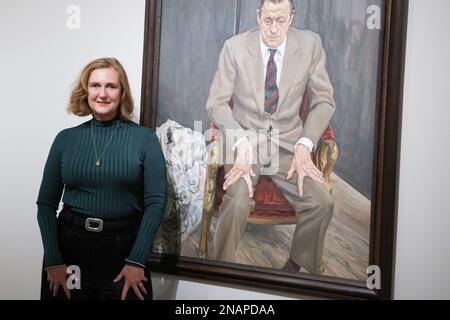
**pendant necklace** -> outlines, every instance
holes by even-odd
[[[94,134],[93,123],[94,119],[92,119],[91,124],[91,135],[92,137],[95,154],[95,160],[96,158],[95,164],[98,168],[101,164],[101,160],[107,149],[111,141],[117,130],[120,123],[120,119],[118,122],[109,140],[102,153],[101,153],[99,157],[98,154],[96,146]]]

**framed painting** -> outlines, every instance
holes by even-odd
[[[295,219],[272,222],[271,207],[263,203],[258,209],[270,214],[264,218],[252,216],[237,247],[235,260],[231,263],[216,258],[213,237],[217,231],[220,197],[211,199],[210,183],[217,184],[214,194],[221,187],[212,162],[198,163],[210,157],[212,143],[210,137],[211,120],[205,107],[224,43],[227,39],[258,27],[257,12],[261,0],[147,0],[146,13],[141,112],[141,124],[156,129],[163,146],[179,141],[192,145],[200,154],[196,163],[185,166],[178,179],[190,179],[186,185],[196,186],[193,191],[171,190],[168,211],[173,213],[163,220],[162,228],[172,229],[172,234],[161,231],[150,260],[153,270],[181,276],[322,297],[368,299],[390,299],[392,294],[394,246],[400,139],[408,0],[294,0],[295,10],[291,28],[312,31],[320,36],[326,58],[326,69],[334,90],[335,112],[330,123],[335,150],[324,150],[324,158],[334,157],[326,175],[334,205],[332,217],[325,235],[320,272],[311,272],[302,268],[299,272],[288,272],[281,267],[290,256],[292,238],[296,228]],[[265,185],[265,194],[274,194]]]

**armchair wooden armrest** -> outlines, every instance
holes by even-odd
[[[217,187],[217,176],[219,165],[218,157],[219,149],[218,143],[217,139],[212,139],[210,146],[210,157],[206,172],[204,193],[204,197],[202,219],[200,232],[199,249],[199,256],[202,260],[207,258],[207,239],[210,228],[212,217],[214,213]]]

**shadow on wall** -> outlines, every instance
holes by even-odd
[[[153,273],[152,278],[153,296],[154,300],[176,300],[176,295],[178,288],[179,280],[173,279],[172,277],[161,274]]]

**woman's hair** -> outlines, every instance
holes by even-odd
[[[88,85],[89,79],[93,71],[97,69],[112,68],[117,71],[122,91],[119,109],[121,119],[126,120],[131,120],[133,112],[134,106],[133,100],[130,89],[127,75],[123,67],[117,59],[113,58],[100,58],[89,63],[85,66],[75,84],[70,96],[70,101],[67,110],[68,112],[78,116],[85,116],[93,113],[92,112],[88,104]]]

